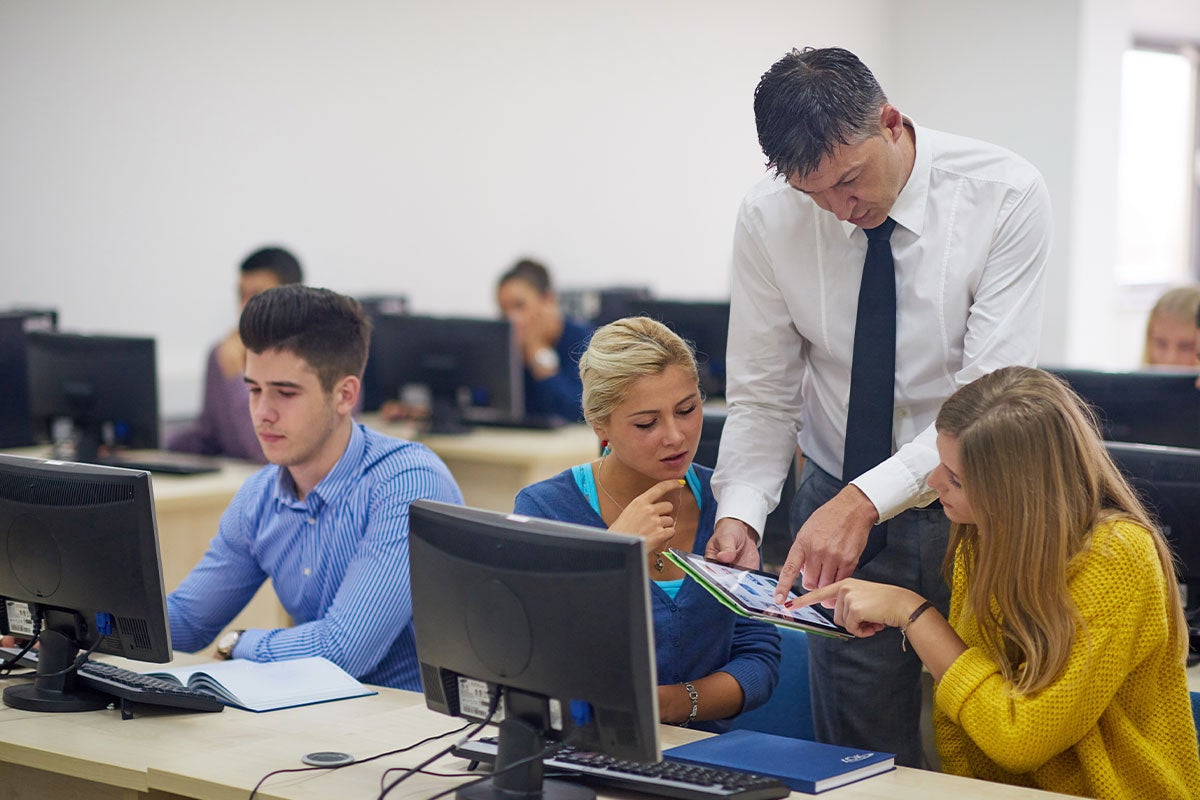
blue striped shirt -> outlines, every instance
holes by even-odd
[[[268,465],[245,481],[222,517],[219,529],[202,560],[167,600],[173,647],[190,653],[205,647],[240,612],[267,578],[295,625],[290,628],[248,630],[239,638],[233,655],[256,661],[272,661],[311,656],[324,656],[364,682],[419,691],[421,687],[414,641],[408,558],[409,504],[422,498],[462,504],[462,495],[445,464],[424,445],[392,438],[355,423],[347,449],[332,470],[300,501],[287,470],[276,465]]]

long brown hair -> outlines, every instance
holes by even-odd
[[[976,523],[953,525],[945,570],[952,571],[956,551],[960,552],[970,587],[963,607],[978,620],[987,650],[1000,667],[1002,676],[1020,693],[1031,694],[1048,686],[1062,670],[1076,635],[1088,635],[1068,590],[1070,562],[1090,545],[1091,532],[1099,524],[1127,520],[1150,530],[1163,570],[1173,628],[1173,642],[1183,659],[1188,635],[1169,547],[1142,504],[1108,455],[1089,407],[1063,382],[1041,369],[1006,366],[959,389],[942,407],[935,422],[938,432],[958,439],[961,477]]]

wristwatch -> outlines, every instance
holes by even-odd
[[[533,361],[539,368],[548,372],[557,371],[560,365],[560,361],[557,353],[553,348],[547,347],[542,347],[533,354]]]
[[[233,650],[236,644],[244,630],[234,630],[228,632],[218,640],[216,651],[217,657],[222,660],[228,660],[233,658]]]

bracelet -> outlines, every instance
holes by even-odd
[[[698,712],[698,693],[694,686],[691,682],[686,682],[682,684],[687,693],[691,702],[691,708],[690,713],[687,719],[679,724],[679,727],[688,727],[690,723],[696,719]]]
[[[908,619],[904,624],[900,626],[900,630],[902,638],[902,651],[907,651],[906,645],[907,639],[906,635],[907,627],[909,626],[928,609],[933,606],[932,601],[926,600],[912,612]]]

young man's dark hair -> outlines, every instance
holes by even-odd
[[[519,279],[528,283],[536,289],[539,293],[543,295],[552,290],[552,284],[548,269],[540,263],[529,259],[524,259],[519,261],[500,276],[497,282],[497,288],[514,279]]]
[[[783,177],[805,177],[840,145],[854,144],[879,132],[879,112],[888,99],[872,73],[851,51],[835,48],[793,50],[770,67],[760,80],[754,95],[754,109],[759,141],[770,167]]]
[[[293,254],[283,248],[275,247],[265,247],[252,253],[244,259],[240,266],[240,272],[244,274],[262,270],[269,271],[276,275],[281,285],[303,283],[303,272],[299,261]]]
[[[271,288],[250,299],[243,310],[239,325],[240,337],[248,350],[257,354],[272,350],[288,351],[302,358],[314,369],[324,390],[330,392],[340,378],[351,375],[361,378],[366,364],[372,323],[357,300],[328,290],[293,284]]]

